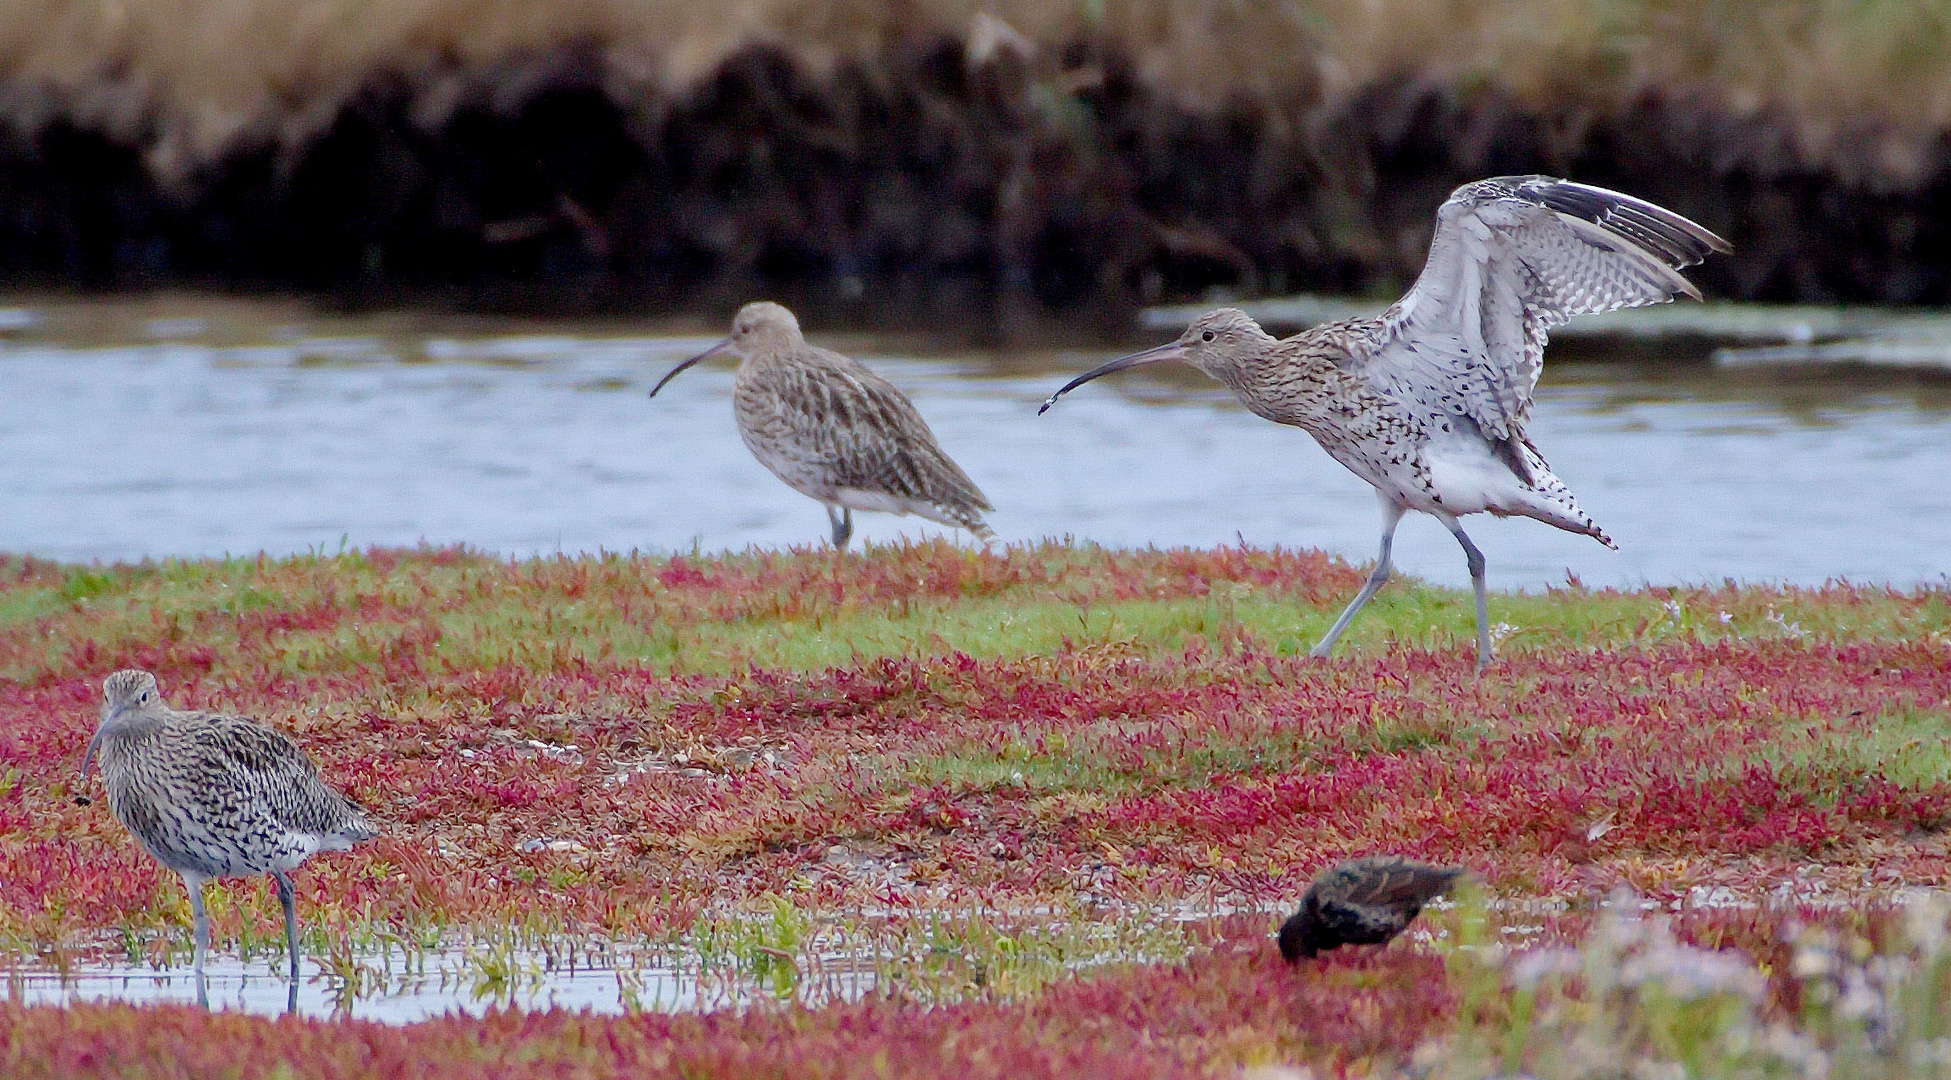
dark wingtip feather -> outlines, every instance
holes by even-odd
[[[1680,215],[1634,197],[1603,188],[1542,176],[1498,178],[1511,197],[1529,200],[1559,212],[1584,219],[1618,234],[1677,268],[1698,264],[1711,253],[1732,251],[1727,241],[1708,229]]]

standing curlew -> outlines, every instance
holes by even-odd
[[[355,843],[378,835],[361,809],[324,783],[315,765],[288,736],[247,719],[213,713],[173,711],[160,697],[153,674],[123,669],[104,680],[100,726],[86,749],[83,778],[98,755],[111,812],[158,861],[181,876],[188,890],[194,921],[194,967],[199,1003],[208,1006],[204,964],[209,937],[202,885],[211,878],[269,874],[274,880],[284,915],[291,981],[288,1004],[295,1009],[299,969],[294,889],[289,872],[318,850],[348,850]]]
[[[1700,292],[1677,271],[1729,246],[1712,232],[1667,210],[1616,192],[1541,176],[1491,178],[1462,186],[1440,207],[1427,263],[1413,288],[1379,317],[1337,320],[1277,342],[1240,310],[1220,308],[1197,319],[1175,342],[1099,365],[1060,388],[1039,412],[1079,385],[1110,372],[1166,360],[1183,360],[1228,386],[1245,407],[1264,418],[1304,428],[1336,460],[1375,487],[1383,507],[1380,551],[1373,573],[1311,653],[1323,658],[1352,619],[1390,577],[1392,536],[1404,512],[1414,509],[1436,516],[1464,548],[1475,597],[1479,672],[1492,660],[1482,555],[1458,524],[1458,516],[1479,512],[1526,516],[1616,547],[1551,470],[1524,432],[1549,330],[1578,315],[1653,304]]]
[[[1439,867],[1396,856],[1371,856],[1345,861],[1319,873],[1311,884],[1297,912],[1284,922],[1278,933],[1278,946],[1284,958],[1291,962],[1348,944],[1383,944],[1399,935],[1433,897],[1446,893],[1466,871],[1459,867]]]
[[[967,529],[986,543],[994,538],[981,513],[994,508],[965,472],[947,456],[914,406],[896,387],[852,359],[805,342],[794,314],[779,304],[761,301],[746,304],[736,315],[730,337],[671,369],[649,393],[653,397],[676,375],[705,358],[730,350],[740,358],[733,394],[737,426],[744,443],[761,463],[791,488],[827,506],[834,547],[844,549],[852,533],[852,510],[914,514],[942,524]]]

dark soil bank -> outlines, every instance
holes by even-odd
[[[751,49],[681,96],[618,88],[594,53],[558,52],[432,89],[397,79],[374,79],[313,136],[234,149],[185,178],[161,180],[145,164],[148,149],[59,119],[0,127],[0,286],[110,288],[179,285],[310,291],[353,304],[396,300],[539,309],[715,309],[762,293],[859,318],[991,320],[1003,315],[1118,318],[1133,305],[1223,287],[1239,292],[1388,291],[1419,268],[1433,208],[1454,184],[1485,175],[1542,171],[1620,188],[1695,217],[1737,245],[1696,274],[1710,296],[1781,301],[1951,303],[1951,155],[1939,141],[1934,160],[1902,182],[1798,163],[1779,118],[1735,116],[1691,101],[1649,96],[1605,115],[1556,115],[1493,95],[1403,83],[1282,103],[1243,100],[1215,113],[1195,113],[1146,88],[1117,51],[1078,44],[1037,73],[1007,50],[978,65],[946,38],[815,79],[779,52]]]

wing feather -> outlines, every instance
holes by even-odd
[[[947,508],[991,509],[990,503],[964,471],[942,450],[928,425],[904,394],[876,373],[841,355],[809,347],[812,362],[781,365],[776,376],[785,381],[772,396],[776,422],[788,433],[788,443],[802,448],[841,487],[888,494],[900,498]]]
[[[282,827],[327,834],[353,824],[363,824],[363,811],[326,783],[316,765],[288,735],[245,718],[219,714],[205,714],[207,725],[199,729],[196,736],[206,792],[216,792],[233,785],[245,792],[247,804],[264,808]]]
[[[1390,907],[1419,906],[1445,890],[1464,872],[1461,868],[1433,866],[1404,859],[1375,859],[1365,861],[1343,900],[1354,905]]]
[[[1411,290],[1383,316],[1383,331],[1375,350],[1355,365],[1375,387],[1429,417],[1464,416],[1496,442],[1520,438],[1541,369],[1548,332],[1575,316],[1666,302],[1680,295],[1701,296],[1678,270],[1728,246],[1704,227],[1652,204],[1606,189],[1543,177],[1503,177],[1462,186],[1441,206],[1426,266]]]

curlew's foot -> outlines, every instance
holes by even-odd
[[[829,505],[827,509],[831,526],[832,545],[838,551],[846,551],[853,529],[851,508],[841,508],[839,513],[835,514],[835,507]]]

